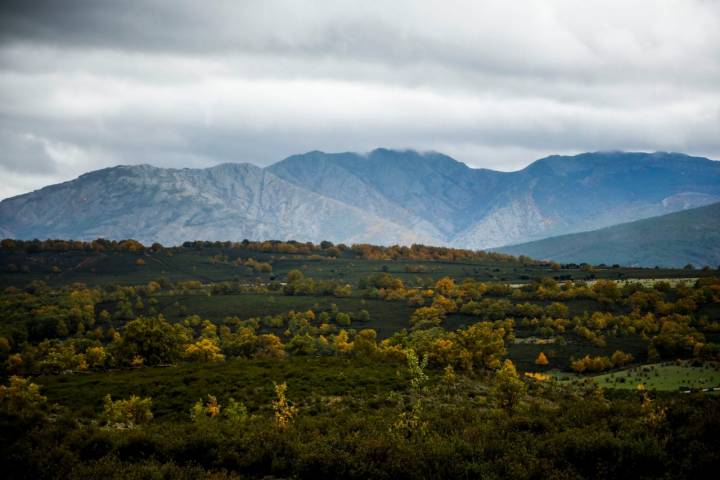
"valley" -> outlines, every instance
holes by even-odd
[[[5,241],[1,245],[0,345],[6,384],[0,388],[0,417],[8,429],[0,446],[3,456],[13,455],[31,473],[47,468],[72,470],[74,477],[112,475],[230,476],[308,476],[324,470],[331,476],[396,478],[412,468],[413,476],[521,469],[527,479],[541,472],[589,476],[698,472],[716,460],[686,438],[700,438],[720,423],[720,399],[712,389],[720,386],[720,281],[714,269],[670,269],[560,264],[497,253],[422,246],[401,247],[283,242],[188,242],[179,247],[146,246],[136,241]],[[677,454],[698,459],[695,468],[676,463]],[[489,441],[503,449],[500,456],[490,455]],[[611,412],[620,431],[602,421]]]

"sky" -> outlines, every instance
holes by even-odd
[[[720,159],[720,0],[492,1],[472,0],[312,1],[201,1],[1,0],[0,15],[0,199],[78,177],[83,172],[120,164],[147,163],[163,167],[204,167],[226,162],[248,162],[264,166],[308,150],[366,152],[378,147],[440,151],[472,166],[508,171],[517,170],[546,155],[603,150],[674,151]]]

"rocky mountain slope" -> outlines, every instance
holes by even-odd
[[[161,169],[144,165],[115,167],[85,174],[78,179],[0,201],[0,236],[26,238],[60,237],[81,239],[133,237],[144,242],[180,243],[190,239],[292,239],[313,241],[440,244],[472,248],[486,248],[598,228],[720,201],[720,162],[680,154],[603,152],[544,158],[515,173],[475,169],[442,154],[378,149],[368,154],[312,152],[293,156],[264,169],[248,164],[225,164],[205,169]]]
[[[379,214],[414,229],[431,224],[438,231],[422,230],[448,244],[472,248],[485,248],[597,228],[708,204],[720,200],[720,162],[673,153],[636,153],[608,152],[588,153],[570,157],[552,156],[537,161],[520,171],[507,173],[472,168],[441,154],[422,154],[379,149],[367,155],[310,153],[291,157],[270,167],[271,171],[292,183],[315,192]],[[363,190],[373,193],[358,196],[355,192]]]
[[[533,242],[499,248],[495,250],[516,255],[526,255],[534,258],[553,260],[564,263],[619,264],[625,266],[651,266],[682,267],[688,264],[696,266],[708,265],[715,268],[720,264],[720,202],[711,205],[623,224],[592,231],[553,237]]]
[[[115,167],[86,174],[74,180],[0,202],[0,224],[10,236],[21,238],[134,238],[147,243],[157,241],[167,244],[177,244],[189,239],[264,239],[275,238],[320,241],[327,238],[345,238],[349,241],[360,241],[368,237],[383,243],[420,241],[425,240],[410,230],[357,208],[294,186],[269,172],[249,164],[225,164],[207,169],[162,169],[144,165]]]

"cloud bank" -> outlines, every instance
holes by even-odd
[[[224,162],[249,162],[264,166],[305,150],[366,151],[381,147],[440,151],[476,167],[515,170],[546,154],[614,149],[679,151],[720,159],[720,3],[709,0],[561,1],[397,1],[391,2],[197,1],[5,1],[0,4],[0,149],[0,199],[74,177],[86,171],[117,164],[149,163],[167,167],[202,167]]]

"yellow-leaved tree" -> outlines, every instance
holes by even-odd
[[[225,359],[218,344],[215,340],[208,338],[203,338],[193,343],[187,345],[184,352],[186,357],[192,360],[209,363],[223,362]]]
[[[111,395],[109,394],[104,397],[104,406],[103,417],[108,426],[119,428],[127,428],[132,429],[139,425],[148,423],[153,419],[153,415],[151,411],[152,402],[152,398],[141,398],[135,395],[131,395],[129,399],[113,401]]]
[[[284,382],[281,384],[275,384],[276,399],[272,403],[275,417],[276,427],[283,429],[287,428],[292,420],[297,414],[298,408],[291,403],[286,397],[287,384]]]
[[[538,355],[535,361],[535,364],[541,366],[545,366],[549,364],[549,362],[545,354],[541,351]]]

